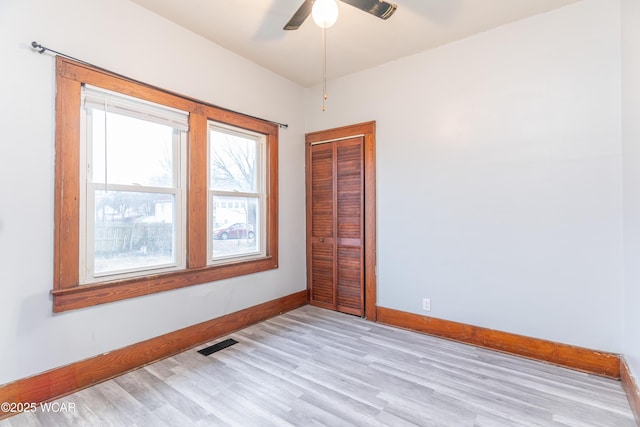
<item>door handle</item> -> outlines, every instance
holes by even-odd
[[[319,240],[322,244],[324,242],[324,238],[320,238]]]

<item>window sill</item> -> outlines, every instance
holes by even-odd
[[[126,299],[180,288],[269,270],[278,268],[276,260],[269,256],[260,259],[199,268],[152,275],[123,280],[80,285],[65,289],[53,290],[53,312],[62,312]]]

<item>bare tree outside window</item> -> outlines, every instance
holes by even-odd
[[[256,141],[249,139],[216,131],[212,131],[210,136],[216,139],[211,145],[211,153],[210,157],[211,165],[211,187],[217,190],[221,190],[243,192],[256,192],[256,170],[257,164]]]

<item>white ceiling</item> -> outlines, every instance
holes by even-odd
[[[336,78],[451,42],[519,19],[546,12],[581,0],[394,0],[399,7],[393,16],[385,21],[339,1],[339,15],[337,23],[327,30],[328,78]],[[301,0],[131,0],[136,3],[246,58],[304,86],[314,85],[322,80],[322,32],[309,17],[297,31],[283,31],[283,27],[303,1]]]

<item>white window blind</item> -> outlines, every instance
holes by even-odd
[[[184,131],[188,130],[188,123],[189,113],[173,108],[131,97],[93,86],[84,84],[82,92],[82,107],[95,109],[128,116],[172,127]]]

